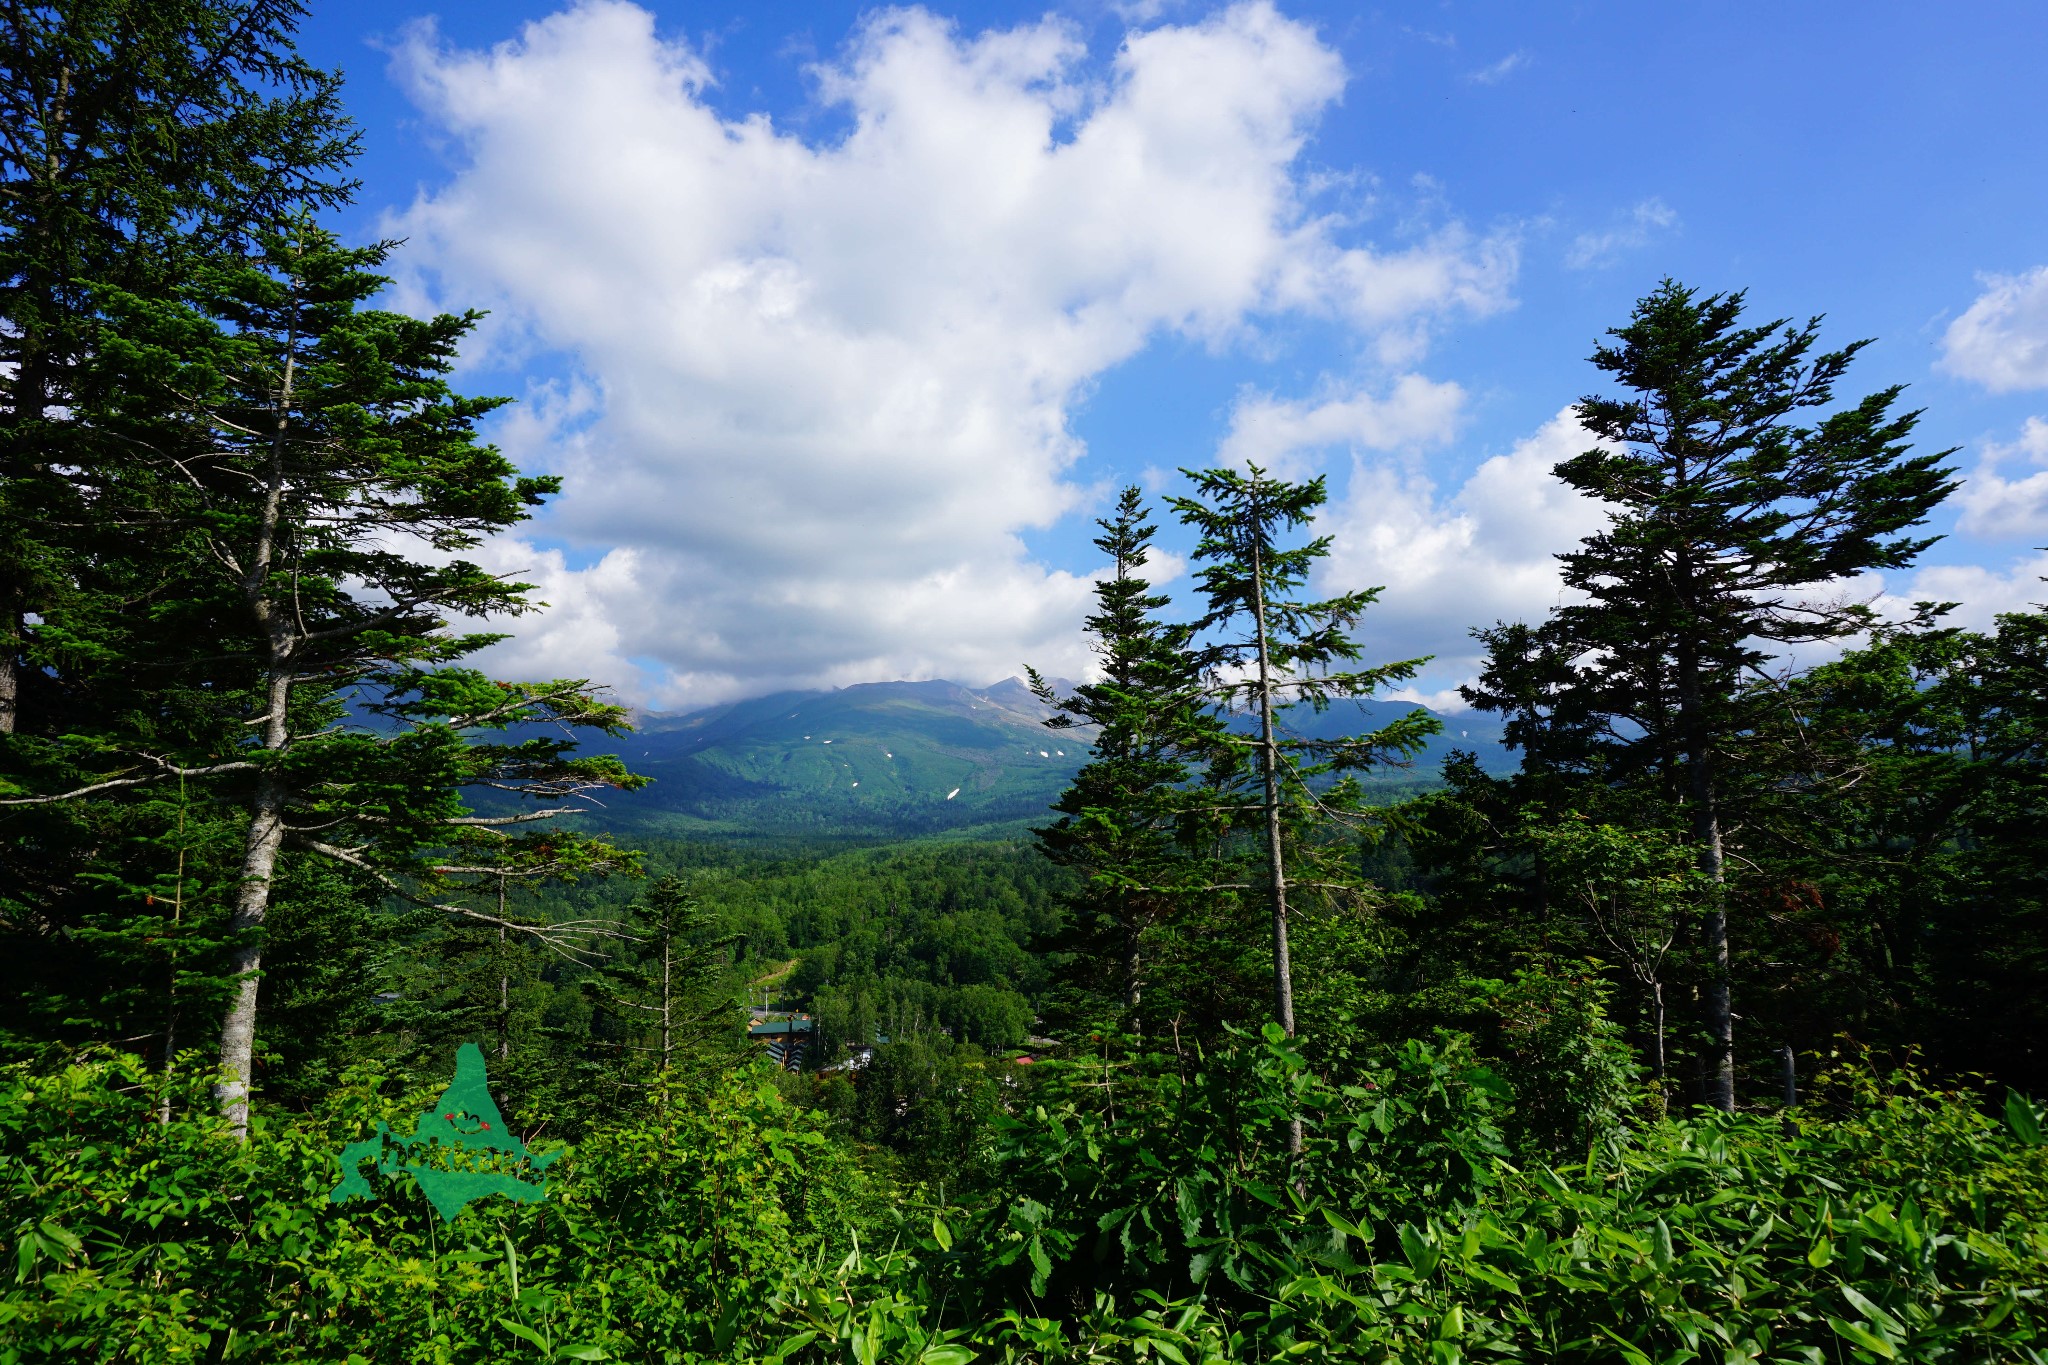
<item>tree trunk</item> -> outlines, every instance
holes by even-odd
[[[497,962],[499,970],[500,997],[497,1023],[498,1041],[498,1055],[501,1060],[509,1057],[510,1027],[509,982],[509,963],[507,955],[507,931],[503,922],[506,908],[506,876],[501,868],[497,888],[498,941]]]
[[[499,945],[498,955],[500,996],[497,1024],[498,1040],[498,1055],[501,1060],[509,1058],[510,1044],[509,966],[507,961],[506,930],[501,924],[498,931]]]
[[[239,1140],[248,1138],[249,1101],[262,948],[260,929],[266,915],[273,874],[284,831],[283,816],[286,795],[282,779],[266,772],[259,782],[252,802],[239,890],[232,922],[235,944],[231,960],[236,989],[223,1022],[220,1050],[221,1080],[215,1089],[221,1110]]]
[[[1666,1079],[1667,1056],[1666,1051],[1666,1013],[1661,980],[1652,982],[1652,995],[1654,1030],[1654,1061],[1655,1075],[1661,1088]]]
[[[1140,1006],[1142,992],[1141,969],[1141,926],[1133,920],[1125,919],[1124,968],[1126,1004],[1134,1034],[1142,1032],[1137,1013]]]
[[[0,735],[15,734],[19,705],[19,664],[25,637],[21,607],[21,594],[18,589],[0,594]]]
[[[1263,791],[1268,870],[1271,899],[1276,1020],[1287,1037],[1295,1036],[1295,1021],[1288,936],[1285,868],[1281,836],[1278,761],[1271,701],[1271,672],[1267,626],[1264,614],[1262,562],[1255,545],[1252,558],[1252,579],[1258,662],[1258,697],[1261,732],[1260,761]],[[1297,1155],[1303,1148],[1303,1126],[1299,1114],[1291,1116],[1288,1125],[1288,1152]]]
[[[246,1141],[262,947],[260,930],[267,912],[277,856],[283,843],[285,812],[290,796],[285,779],[275,766],[265,767],[252,795],[242,871],[233,918],[235,993],[223,1022],[220,1049],[221,1078],[215,1093],[223,1114],[238,1139]],[[289,744],[288,717],[296,642],[291,621],[271,599],[268,589],[282,521],[285,486],[284,461],[295,372],[291,339],[288,335],[266,477],[265,502],[256,542],[242,580],[244,596],[270,651],[259,742],[266,753],[278,756]]]
[[[1689,648],[1680,654],[1680,681],[1693,832],[1699,867],[1710,885],[1703,926],[1709,976],[1703,1001],[1712,1052],[1706,1060],[1706,1103],[1727,1112],[1733,1112],[1735,1092],[1729,943],[1725,883],[1725,864],[1716,785],[1700,712],[1703,708],[1697,656]]]
[[[670,1071],[672,1058],[672,980],[673,934],[665,932],[663,940],[663,963],[661,1025],[661,1069],[664,1076]]]
[[[1294,1035],[1295,1027],[1287,922],[1286,879],[1282,844],[1276,745],[1270,693],[1270,667],[1259,565],[1255,554],[1253,577],[1258,656],[1258,697],[1261,740],[1259,750],[1274,952],[1274,983],[1276,1020],[1288,1036]]]
[[[173,907],[173,923],[168,956],[163,1092],[160,1104],[159,1121],[161,1126],[169,1126],[172,1110],[172,1081],[175,1069],[178,1037],[179,1003],[177,964],[179,937],[182,926],[182,908],[185,864],[188,850],[183,848],[179,849]],[[181,807],[179,819],[179,833],[182,838],[184,831],[184,813]],[[181,778],[181,804],[183,794]]]

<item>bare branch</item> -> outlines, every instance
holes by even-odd
[[[578,965],[592,965],[604,956],[586,941],[594,938],[639,942],[637,937],[624,931],[618,920],[586,919],[537,924],[489,914],[466,906],[419,897],[392,876],[356,855],[353,851],[317,841],[308,841],[309,848],[367,874],[387,889],[414,904],[506,930],[527,934],[554,954]]]
[[[195,768],[182,767],[152,756],[145,757],[160,766],[158,771],[142,776],[111,779],[59,794],[19,797],[0,797],[0,806],[22,806],[60,803],[105,791],[128,788],[177,777],[185,778],[209,776],[227,772],[253,770],[257,765],[251,762],[240,761]]]

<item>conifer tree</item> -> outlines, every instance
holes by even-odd
[[[628,1084],[736,1060],[746,1045],[741,1035],[732,960],[736,936],[717,934],[713,918],[681,876],[662,877],[629,916],[625,926],[629,937],[587,983],[602,1016],[594,1028],[593,1043],[615,1052],[608,1069],[615,1078],[634,1077]]]
[[[1053,807],[1059,819],[1036,831],[1041,848],[1053,862],[1079,869],[1089,880],[1070,908],[1069,932],[1076,940],[1075,962],[1085,969],[1108,957],[1128,1024],[1138,1030],[1145,977],[1145,934],[1212,879],[1198,856],[1203,813],[1188,791],[1195,767],[1222,741],[1222,725],[1205,692],[1205,681],[1189,628],[1161,622],[1155,614],[1169,603],[1142,575],[1155,533],[1136,487],[1123,489],[1113,516],[1099,520],[1096,547],[1111,559],[1111,573],[1096,585],[1097,610],[1085,622],[1102,675],[1062,695],[1034,670],[1027,670],[1032,688],[1056,713],[1046,724],[1055,729],[1094,727],[1091,757]]]
[[[1903,386],[1892,386],[1816,419],[1864,342],[1816,354],[1819,323],[1744,325],[1741,293],[1704,296],[1667,279],[1592,358],[1630,392],[1621,398],[1587,397],[1575,411],[1602,444],[1556,466],[1558,478],[1609,506],[1610,524],[1561,557],[1565,586],[1583,599],[1557,609],[1538,627],[1504,625],[1478,633],[1491,652],[1480,682],[1465,693],[1475,706],[1509,714],[1508,738],[1538,768],[1636,785],[1683,809],[1707,895],[1701,918],[1707,967],[1708,1101],[1726,1110],[1734,1104],[1733,1011],[1730,998],[1726,836],[1731,803],[1742,785],[1743,747],[1770,692],[1751,687],[1783,647],[1841,639],[1871,628],[1868,606],[1844,599],[1837,584],[1869,571],[1904,567],[1932,541],[1907,535],[1955,487],[1943,453],[1912,455],[1907,444],[1920,413],[1892,411]]]
[[[1298,484],[1274,478],[1252,465],[1243,473],[1232,470],[1183,471],[1195,484],[1196,496],[1171,500],[1174,510],[1201,535],[1193,555],[1208,610],[1194,627],[1208,638],[1199,651],[1213,700],[1250,720],[1255,734],[1236,742],[1229,756],[1209,770],[1212,788],[1234,803],[1236,818],[1253,833],[1263,867],[1262,891],[1271,917],[1275,1022],[1290,1036],[1296,1030],[1289,936],[1288,826],[1291,815],[1311,824],[1356,806],[1354,790],[1316,791],[1314,779],[1402,759],[1419,749],[1440,724],[1423,710],[1412,711],[1369,735],[1333,740],[1286,738],[1276,717],[1285,707],[1304,704],[1321,711],[1334,699],[1362,697],[1413,676],[1426,659],[1415,659],[1360,669],[1337,668],[1358,661],[1362,652],[1350,633],[1381,590],[1367,589],[1317,601],[1297,598],[1315,563],[1329,553],[1330,536],[1283,548],[1279,536],[1309,524],[1328,497],[1324,478]]]
[[[625,716],[576,680],[506,685],[461,664],[500,635],[449,632],[448,619],[531,611],[530,591],[460,557],[486,535],[522,520],[557,482],[520,475],[474,428],[499,402],[456,396],[444,378],[475,315],[416,319],[361,306],[386,283],[374,270],[388,246],[344,250],[330,234],[300,219],[256,233],[247,257],[201,269],[188,299],[175,305],[112,291],[107,306],[123,323],[111,361],[123,371],[90,419],[147,452],[176,498],[152,512],[183,557],[159,569],[175,583],[151,612],[156,709],[205,718],[170,735],[143,728],[95,738],[80,762],[100,770],[73,790],[0,798],[0,805],[59,802],[183,779],[238,807],[245,823],[231,921],[234,991],[220,1028],[223,1111],[245,1129],[266,919],[281,855],[297,847],[455,915],[563,946],[600,926],[515,919],[432,894],[464,869],[492,876],[511,859],[533,876],[553,875],[601,857],[587,838],[557,831],[548,846],[517,841],[523,826],[580,808],[575,798],[599,788],[638,785],[616,758],[575,755],[575,728],[617,733]],[[540,808],[474,812],[460,794],[480,788],[548,803]],[[446,850],[475,850],[495,841],[483,864],[450,864]]]
[[[252,229],[290,211],[345,203],[357,134],[341,108],[338,75],[313,68],[292,48],[303,6],[294,0],[70,0],[0,8],[0,794],[60,790],[87,784],[98,770],[77,740],[147,725],[164,745],[169,732],[220,720],[160,705],[162,640],[149,637],[150,618],[195,544],[162,515],[163,463],[97,420],[110,386],[121,383],[122,321],[107,306],[111,293],[164,305],[186,296],[198,266],[241,248]],[[232,869],[219,858],[221,822],[188,801],[160,790],[9,810],[0,829],[0,908],[11,965],[39,982],[34,1001],[13,1017],[43,1035],[134,1038],[153,1019],[166,1047],[203,1014]]]
[[[293,33],[305,9],[295,0],[70,0],[0,9],[0,557],[10,568],[0,579],[0,737],[20,728],[25,688],[59,711],[83,616],[117,629],[119,611],[82,611],[81,596],[132,595],[149,579],[118,546],[135,528],[127,516],[134,452],[85,421],[93,362],[120,329],[105,311],[105,290],[158,300],[176,296],[196,264],[240,243],[251,229],[294,209],[329,207],[346,199],[357,134],[340,109],[338,76],[312,68],[292,48]],[[37,728],[61,734],[67,717],[55,714]]]

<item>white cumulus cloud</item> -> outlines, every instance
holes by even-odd
[[[1888,592],[1877,601],[1881,610],[1897,619],[1904,619],[1912,604],[1924,601],[1957,603],[1956,609],[1942,619],[1943,624],[1981,631],[1994,630],[1999,613],[2039,611],[2048,600],[2048,553],[2037,552],[2014,558],[2006,569],[1974,564],[1925,565],[1918,568],[1897,593]]]
[[[1989,275],[1982,278],[1985,290],[1945,331],[1940,367],[1950,373],[1975,381],[1996,392],[2048,387],[2048,266],[2039,266],[2020,275]]]
[[[1380,602],[1363,617],[1361,636],[1371,660],[1436,655],[1411,697],[1436,707],[1462,707],[1454,688],[1476,676],[1482,654],[1468,630],[1500,620],[1539,620],[1563,599],[1557,555],[1606,523],[1603,508],[1552,476],[1552,468],[1597,443],[1567,408],[1505,454],[1486,459],[1461,485],[1445,493],[1420,472],[1357,455],[1347,496],[1325,516],[1317,529],[1335,536],[1323,581],[1333,590],[1385,587]]]
[[[1297,154],[1346,81],[1337,52],[1267,3],[1242,3],[1195,22],[1134,30],[1105,66],[1057,19],[970,35],[918,8],[877,12],[814,80],[845,131],[811,141],[762,115],[724,116],[706,99],[715,76],[700,54],[621,0],[588,0],[487,51],[454,50],[419,28],[396,56],[397,72],[458,154],[453,176],[396,218],[417,302],[493,309],[487,342],[501,356],[564,356],[570,380],[538,391],[502,441],[525,466],[563,473],[568,487],[535,532],[602,555],[586,567],[513,543],[493,557],[536,564],[554,611],[519,623],[501,658],[532,672],[586,674],[631,664],[621,683],[640,702],[679,706],[787,686],[927,675],[982,682],[1015,672],[1021,660],[1078,671],[1088,580],[1035,562],[1020,538],[1083,507],[1068,413],[1096,376],[1167,332],[1225,346],[1281,313],[1327,317],[1411,360],[1436,319],[1506,307],[1515,247],[1456,227],[1385,250],[1353,240],[1352,225],[1313,211]],[[1447,421],[1456,393],[1412,374],[1335,424],[1361,445],[1423,441]]]
[[[2033,416],[2026,421],[2016,442],[1988,445],[1976,469],[1967,476],[1956,497],[1961,509],[1958,530],[1990,539],[2048,534],[2048,421]],[[2016,458],[2023,459],[2038,471],[2011,479],[2001,470]]]
[[[1217,462],[1241,468],[1252,464],[1282,478],[1297,479],[1305,476],[1313,452],[1335,446],[1382,451],[1413,449],[1442,443],[1454,433],[1465,392],[1455,383],[1435,381],[1410,373],[1395,380],[1383,395],[1361,390],[1304,402],[1254,392],[1242,395],[1233,407],[1229,431],[1219,447]]]

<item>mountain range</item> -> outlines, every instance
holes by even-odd
[[[858,684],[834,690],[783,692],[679,714],[643,713],[634,732],[611,744],[585,746],[618,753],[632,769],[655,779],[646,789],[609,798],[603,823],[674,830],[897,837],[987,827],[1011,830],[1042,817],[1089,755],[1088,731],[1047,729],[1052,711],[1015,677],[982,689],[941,680]],[[1462,715],[1444,719],[1446,728],[1410,768],[1381,770],[1367,779],[1394,795],[1435,784],[1443,756],[1456,747],[1473,751],[1488,770],[1511,770],[1516,760],[1499,742],[1499,724],[1490,717]],[[1318,715],[1301,708],[1284,716],[1293,732],[1320,738],[1368,732],[1417,707],[1409,702],[1343,702]]]

